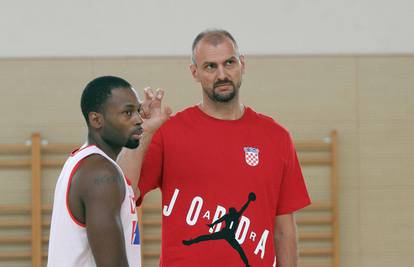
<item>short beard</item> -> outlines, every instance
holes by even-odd
[[[238,92],[238,88],[239,89],[241,85],[241,81],[237,85],[230,81],[226,81],[222,82],[217,82],[214,86],[211,94],[209,91],[205,89],[204,90],[209,98],[214,102],[227,103],[234,99]],[[233,90],[229,93],[224,95],[216,92],[215,89],[217,87],[221,84],[225,83],[226,82],[231,83],[231,85],[233,88]]]
[[[214,94],[208,94],[209,98],[214,101],[217,102],[226,103],[231,101],[236,95],[236,91],[234,88],[233,91],[232,91],[228,94],[223,95],[215,92],[214,90],[213,93]]]
[[[126,144],[123,146],[130,149],[134,149],[138,147],[140,142],[139,140],[128,140]]]

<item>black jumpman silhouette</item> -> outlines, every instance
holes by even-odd
[[[225,221],[225,228],[217,232],[212,234],[204,235],[198,237],[194,239],[186,240],[182,241],[184,245],[191,245],[203,241],[213,240],[224,239],[235,249],[236,249],[246,266],[246,267],[250,267],[248,260],[242,248],[236,239],[235,234],[238,227],[240,218],[242,214],[247,208],[250,202],[256,200],[256,195],[252,192],[248,195],[248,200],[244,206],[238,211],[233,207],[229,207],[229,213],[226,214],[212,223],[206,225],[212,227],[218,223]]]

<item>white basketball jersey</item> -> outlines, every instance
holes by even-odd
[[[125,191],[125,195],[120,212],[124,235],[126,252],[130,267],[141,267],[141,259],[140,238],[134,193],[132,187],[123,174],[122,171],[115,161],[114,161],[101,150],[94,145],[82,147],[82,148],[72,153],[65,163],[57,182],[55,190],[52,216],[50,233],[48,257],[48,267],[95,267],[96,265],[91,249],[88,242],[86,227],[77,221],[69,210],[69,206],[67,202],[67,196],[72,177],[83,159],[92,154],[100,154],[114,164],[124,177]]]

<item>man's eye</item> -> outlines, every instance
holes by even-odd
[[[125,111],[124,113],[128,116],[132,116],[132,111]]]
[[[208,70],[211,70],[215,68],[215,65],[213,64],[209,64],[204,67]]]
[[[228,60],[226,61],[226,65],[230,66],[228,65],[232,65],[236,62],[233,60]]]

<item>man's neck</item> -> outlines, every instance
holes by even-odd
[[[87,141],[87,145],[95,145],[100,149],[113,160],[116,161],[118,155],[121,149],[122,148],[117,148],[115,149],[111,147],[98,136],[96,135],[94,135],[89,132]]]
[[[217,119],[226,120],[235,120],[239,119],[243,116],[244,112],[244,105],[240,103],[241,102],[237,100],[225,103],[220,102],[204,101],[198,104],[199,108],[205,113],[210,116]]]

